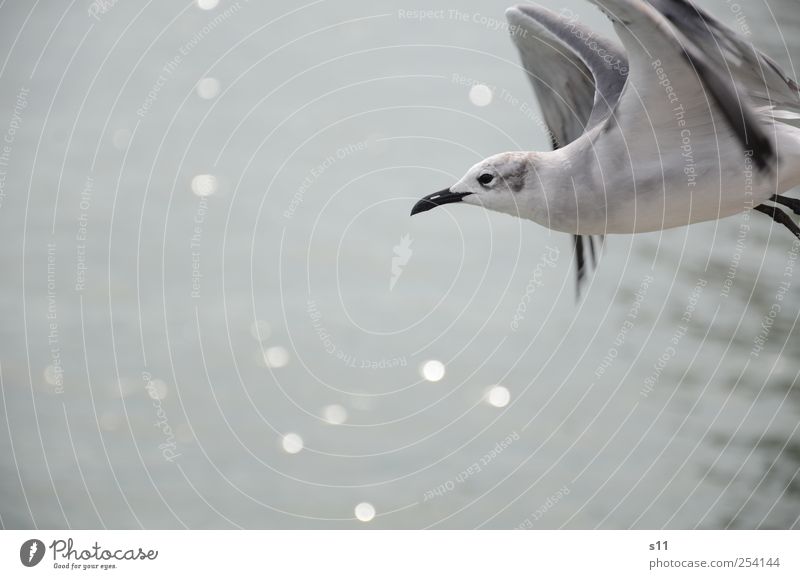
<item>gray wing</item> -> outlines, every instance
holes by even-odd
[[[796,118],[800,110],[800,90],[795,82],[769,57],[756,49],[754,45],[736,32],[727,27],[687,0],[647,0],[650,4],[666,17],[673,26],[679,30],[695,44],[709,61],[713,62],[716,69],[733,78],[743,88],[754,105],[760,107],[769,107],[777,118]]]
[[[558,14],[535,4],[527,4],[510,8],[505,12],[510,25],[511,36],[520,54],[523,65],[533,86],[555,148],[563,146],[576,139],[587,130],[606,119],[611,113],[624,87],[628,71],[628,62],[624,52],[616,42],[601,37],[581,24],[569,13]]]
[[[771,115],[776,120],[796,124],[800,117],[800,87],[771,58],[757,50],[753,44],[703,11],[688,0],[647,0],[650,4],[663,14],[672,25],[689,37],[701,50],[705,58],[714,63],[715,68],[730,76],[746,92],[749,99],[759,110]],[[788,228],[796,237],[800,238],[800,229],[782,209],[768,204],[753,207]],[[785,205],[800,214],[800,204],[794,199],[775,194],[770,201]]]
[[[624,88],[628,71],[628,61],[619,44],[599,36],[578,22],[574,16],[563,11],[560,15],[533,3],[509,8],[506,12],[513,40],[520,54],[522,62],[536,94],[554,149],[568,144],[610,116]],[[574,235],[573,239],[576,262],[577,286],[578,294],[585,276],[587,260],[585,253],[587,248],[594,266],[596,261],[595,243],[602,244],[602,235],[596,240],[590,236]]]
[[[720,62],[705,54],[703,46],[695,43],[689,18],[681,18],[677,10],[672,13],[679,25],[672,25],[665,15],[655,8],[653,4],[688,7],[680,0],[591,0],[609,16],[628,54],[631,68],[626,92],[620,98],[617,116],[623,132],[635,131],[636,127],[631,125],[641,121],[634,111],[645,108],[652,127],[667,134],[675,128],[671,106],[664,96],[664,87],[660,85],[658,75],[654,74],[654,62],[661,62],[671,83],[687,105],[687,115],[700,119],[708,114],[704,95],[709,94],[711,103],[723,117],[743,147],[753,152],[753,161],[762,170],[775,161],[774,148],[758,118],[745,90],[735,76],[725,75],[720,68]],[[686,25],[686,34],[681,30]]]

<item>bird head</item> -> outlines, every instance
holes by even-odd
[[[471,167],[462,179],[452,186],[422,198],[412,208],[411,215],[427,211],[441,205],[458,202],[481,206],[485,208],[517,216],[525,212],[525,208],[529,203],[528,197],[538,181],[535,174],[532,154],[516,152],[498,154],[488,158]]]

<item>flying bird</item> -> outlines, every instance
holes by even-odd
[[[476,205],[533,221],[552,230],[573,234],[578,290],[585,275],[587,249],[595,263],[595,244],[608,234],[630,234],[661,230],[727,217],[753,209],[768,215],[800,238],[800,228],[778,205],[800,214],[800,201],[782,194],[800,184],[800,91],[797,84],[770,58],[755,48],[750,41],[708,15],[688,0],[590,0],[610,18],[621,43],[599,36],[567,11],[557,13],[532,3],[509,8],[505,14],[525,71],[535,90],[554,150],[499,153],[474,165],[460,181],[415,203],[411,215],[456,202]]]

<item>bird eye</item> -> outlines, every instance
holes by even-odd
[[[479,176],[478,181],[479,183],[483,185],[487,185],[493,181],[494,177],[495,176],[489,173],[484,173]]]

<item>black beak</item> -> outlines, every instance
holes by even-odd
[[[471,193],[461,193],[453,192],[448,188],[422,198],[414,206],[411,211],[411,216],[434,208],[438,206],[450,203],[458,202]]]

